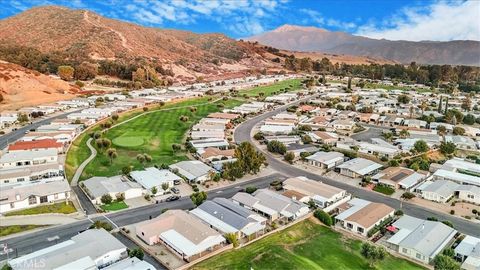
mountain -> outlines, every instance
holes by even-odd
[[[0,61],[0,93],[4,99],[0,104],[0,112],[7,109],[9,110],[62,100],[74,97],[74,94],[80,90],[76,87],[72,86],[68,83],[59,79],[39,73],[39,72],[27,69],[15,64]]]
[[[381,40],[358,36],[342,32],[333,32],[314,27],[306,27],[290,25],[283,25],[275,30],[245,39],[251,41],[256,41],[262,44],[282,49],[289,50],[309,52],[320,52],[334,54],[343,54],[388,59],[402,63],[409,63],[414,61],[418,63],[427,64],[440,64],[463,65],[480,66],[480,42],[467,40],[442,42],[424,41],[419,42],[405,41],[394,41],[382,39]]]
[[[279,66],[265,57],[265,50],[250,43],[237,41],[222,34],[198,34],[191,32],[145,27],[131,23],[106,18],[88,10],[78,10],[57,6],[42,6],[33,8],[16,15],[0,21],[0,44],[4,46],[21,46],[36,49],[43,53],[60,52],[67,55],[71,60],[76,58],[100,60],[136,59],[140,58],[150,60],[154,59],[168,66],[178,75],[194,77],[204,74],[215,75],[220,72],[225,72]]]

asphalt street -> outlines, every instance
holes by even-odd
[[[58,115],[48,118],[43,119],[26,126],[18,128],[18,129],[7,134],[0,136],[0,149],[3,149],[7,147],[10,143],[14,142],[24,136],[26,132],[32,129],[35,129],[42,125],[46,125],[50,124],[52,120],[64,118],[69,114],[83,110],[81,109],[73,111],[72,111]]]
[[[43,230],[0,241],[0,246],[7,244],[9,251],[9,258],[15,258],[69,239],[73,236],[89,228],[93,221],[99,220],[110,222],[115,227],[120,227],[156,217],[161,214],[163,209],[192,209],[194,206],[189,197],[184,197],[176,201],[160,203],[111,213],[104,215],[100,215],[73,223],[57,226]],[[229,186],[214,190],[208,192],[208,199],[219,197],[229,198],[239,191],[249,186],[255,186],[259,188],[263,188],[268,187],[271,182],[275,180],[286,180],[285,176],[276,173],[268,176],[256,178],[251,180],[240,183],[237,185]],[[2,250],[0,253],[0,261],[6,260],[7,256]],[[83,194],[81,191],[77,194]]]
[[[314,180],[321,181],[325,183],[345,190],[355,196],[369,201],[383,203],[397,209],[402,209],[404,213],[418,218],[425,219],[429,217],[434,217],[442,221],[447,220],[453,223],[456,229],[461,232],[476,237],[480,237],[480,225],[463,219],[422,207],[418,205],[403,201],[402,204],[399,199],[392,198],[376,192],[369,191],[319,175],[297,168],[283,161],[280,161],[268,152],[264,152],[267,158],[268,163],[271,168],[281,174],[289,177],[304,176]],[[254,143],[251,135],[252,129],[258,124],[268,118],[283,111],[292,103],[287,106],[283,106],[271,111],[252,118],[244,122],[235,129],[234,138],[237,143],[246,141]],[[301,102],[301,99],[295,103]]]

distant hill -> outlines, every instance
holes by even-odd
[[[74,93],[78,93],[79,89],[62,80],[45,75],[38,72],[27,69],[15,64],[0,61],[0,93],[3,97],[4,101],[0,103],[0,111],[16,109],[23,107],[58,101],[74,97]]]
[[[284,25],[272,31],[255,36],[250,37],[245,40],[256,41],[262,44],[286,50],[290,50],[308,52],[320,52],[332,54],[343,54],[387,59],[402,63],[409,63],[414,61],[418,63],[427,64],[440,64],[463,65],[480,66],[480,42],[476,41],[452,41],[444,42],[422,41],[421,42],[380,40],[357,36],[342,32],[332,32],[322,29],[314,27],[306,27],[290,25]]]

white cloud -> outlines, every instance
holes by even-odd
[[[307,9],[300,9],[300,13],[301,12],[308,16],[301,21],[304,24],[310,24],[312,23],[319,27],[331,27],[336,28],[343,31],[348,31],[354,29],[356,26],[356,24],[352,22],[345,22],[341,21],[331,18],[326,18],[319,12],[315,10]]]
[[[206,19],[221,24],[224,28],[234,32],[238,35],[245,36],[256,34],[263,32],[265,28],[263,24],[270,19],[281,10],[281,5],[285,4],[286,0],[187,0],[169,0],[161,1],[149,0],[141,1],[135,0],[123,7],[124,12],[130,14],[133,21],[154,26],[160,26],[168,21],[180,24],[188,24],[196,22],[199,19]],[[118,6],[122,9],[122,4]]]
[[[471,1],[439,2],[422,9],[416,8],[406,8],[391,18],[379,24],[372,23],[359,27],[356,34],[380,39],[421,41],[422,40],[447,41],[452,40],[480,40],[480,1]]]

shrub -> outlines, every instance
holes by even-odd
[[[287,152],[284,156],[285,161],[290,162],[288,163],[292,164],[295,158],[295,154],[292,152]]]
[[[276,153],[283,155],[287,152],[286,146],[281,142],[276,140],[272,140],[267,144],[267,148],[269,152]]]
[[[140,260],[143,260],[144,256],[144,253],[142,249],[140,248],[135,248],[133,249],[128,251],[128,254],[130,258],[135,257],[136,257]]]
[[[331,226],[333,225],[333,221],[330,215],[322,210],[315,210],[314,215],[317,219],[327,226]]]
[[[450,213],[452,215],[454,215],[455,214],[455,210],[451,210]]]
[[[406,199],[404,200],[409,200],[415,197],[415,194],[414,194],[410,192],[406,192],[402,194],[401,198]]]
[[[397,216],[403,216],[404,214],[405,213],[401,210],[396,210],[394,214]]]
[[[257,187],[253,186],[248,186],[247,188],[246,186],[245,192],[249,194],[250,194],[254,193],[257,189]]]
[[[112,201],[113,200],[110,194],[104,194],[103,196],[102,194],[101,201],[104,204],[110,204]]]

